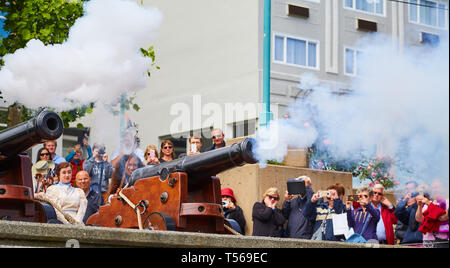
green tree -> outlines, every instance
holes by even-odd
[[[69,30],[76,20],[83,15],[83,3],[90,0],[0,0],[0,10],[5,14],[4,30],[10,33],[6,38],[0,40],[0,69],[3,64],[2,57],[7,54],[14,53],[17,49],[24,48],[30,39],[38,39],[46,45],[60,44],[68,38]],[[40,111],[32,111],[19,104],[14,104],[7,109],[9,109],[8,124],[11,126],[30,118]],[[72,122],[83,116],[87,113],[91,113],[94,107],[94,103],[76,109],[60,113],[66,128]],[[155,60],[155,56],[153,47],[146,49],[141,49],[143,55],[152,59],[154,68]],[[134,101],[134,96],[126,99],[126,107],[132,107],[136,110],[141,109]],[[150,70],[146,73],[150,76]],[[19,112],[22,116],[16,116]],[[80,123],[77,127],[83,127]],[[2,98],[0,91],[0,101]],[[157,70],[160,67],[156,66]]]
[[[0,40],[0,60],[5,54],[14,53],[17,49],[24,48],[30,39],[38,39],[46,45],[59,44],[68,38],[69,29],[75,23],[76,19],[83,15],[83,9],[82,5],[86,0],[78,0],[74,1],[60,0],[0,0],[0,10],[5,13],[4,30],[10,33],[6,38]],[[32,111],[19,104],[15,104],[9,107],[8,125],[12,126],[33,116],[38,111]],[[76,120],[81,114],[85,114],[88,110],[83,107],[84,113],[77,110],[60,113],[66,127],[72,122]],[[0,61],[0,65],[3,65],[3,61]],[[21,113],[21,117],[16,115]]]

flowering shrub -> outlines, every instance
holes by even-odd
[[[370,181],[369,186],[374,186],[375,184],[379,184],[383,185],[385,189],[393,188],[400,183],[394,181],[395,175],[389,172],[393,164],[390,158],[386,157],[376,157],[375,159],[365,160],[359,163],[359,165],[354,169],[352,173],[354,177],[358,177],[362,183],[365,179]]]
[[[352,172],[357,164],[357,163],[351,161],[343,160],[336,160],[325,150],[319,150],[314,146],[309,148],[308,149],[308,155],[309,167],[310,169],[325,170],[333,171]],[[324,143],[327,141],[325,139]]]

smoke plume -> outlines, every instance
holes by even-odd
[[[144,89],[148,80],[146,73],[152,63],[150,59],[143,56],[139,49],[149,47],[162,20],[162,13],[156,8],[142,7],[132,1],[118,0],[91,0],[84,5],[85,15],[77,20],[70,30],[68,40],[61,44],[50,45],[46,46],[39,40],[30,40],[25,47],[3,57],[5,65],[0,72],[0,90],[8,104],[18,102],[29,108],[51,107],[59,111],[70,109],[94,102],[98,102],[106,104],[114,103],[122,93],[133,92]]]
[[[311,90],[308,97],[293,104],[290,108],[290,118],[273,121],[266,127],[260,129],[257,134],[258,145],[256,152],[263,165],[268,160],[283,160],[288,148],[305,148],[315,144],[324,148],[335,160],[360,160],[381,155],[388,156],[395,160],[395,177],[401,182],[412,178],[429,184],[433,180],[438,179],[448,185],[449,175],[449,55],[448,36],[443,38],[438,46],[433,47],[425,45],[405,47],[402,51],[395,50],[390,39],[380,35],[372,35],[354,45],[363,51],[357,62],[361,75],[352,79],[350,93],[342,95],[334,94],[313,75],[309,73],[301,76],[300,88]]]

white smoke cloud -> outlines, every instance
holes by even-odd
[[[46,46],[39,40],[30,40],[26,47],[3,57],[5,65],[0,72],[0,90],[7,103],[19,102],[29,108],[52,107],[59,111],[70,109],[94,102],[108,104],[113,103],[122,93],[133,92],[144,89],[148,80],[145,72],[151,67],[152,61],[141,54],[139,49],[149,47],[162,20],[162,14],[157,8],[143,7],[134,2],[122,0],[91,0],[84,5],[85,15],[77,20],[70,30],[68,40],[62,44],[50,45]]]
[[[377,155],[385,155],[396,159],[396,178],[401,179],[415,178],[429,183],[432,179],[440,179],[448,184],[449,174],[449,54],[448,37],[442,38],[439,46],[433,48],[426,46],[413,46],[404,48],[402,53],[394,49],[390,40],[380,35],[374,35],[362,40],[354,46],[362,48],[364,55],[358,63],[362,76],[352,79],[351,88],[355,90],[350,94],[343,96],[332,94],[312,74],[306,74],[301,77],[301,88],[309,88],[313,90],[309,97],[291,106],[290,118],[276,120],[267,127],[259,130],[257,134],[259,145],[256,152],[262,162],[272,159],[278,161],[286,155],[288,147],[307,147],[312,145],[316,139],[325,137],[329,143],[326,148],[334,159],[345,160],[361,160],[361,157],[373,157]],[[261,137],[273,136],[270,143]],[[287,126],[290,131],[284,131]]]

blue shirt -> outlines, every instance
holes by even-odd
[[[380,217],[380,219],[377,225],[376,232],[376,233],[378,240],[386,240],[386,233],[384,223],[382,217]],[[378,203],[377,210],[380,211],[380,215],[381,215],[381,211],[382,205]]]
[[[51,160],[57,165],[63,162],[67,162],[66,159],[56,154],[55,154],[54,158]]]

